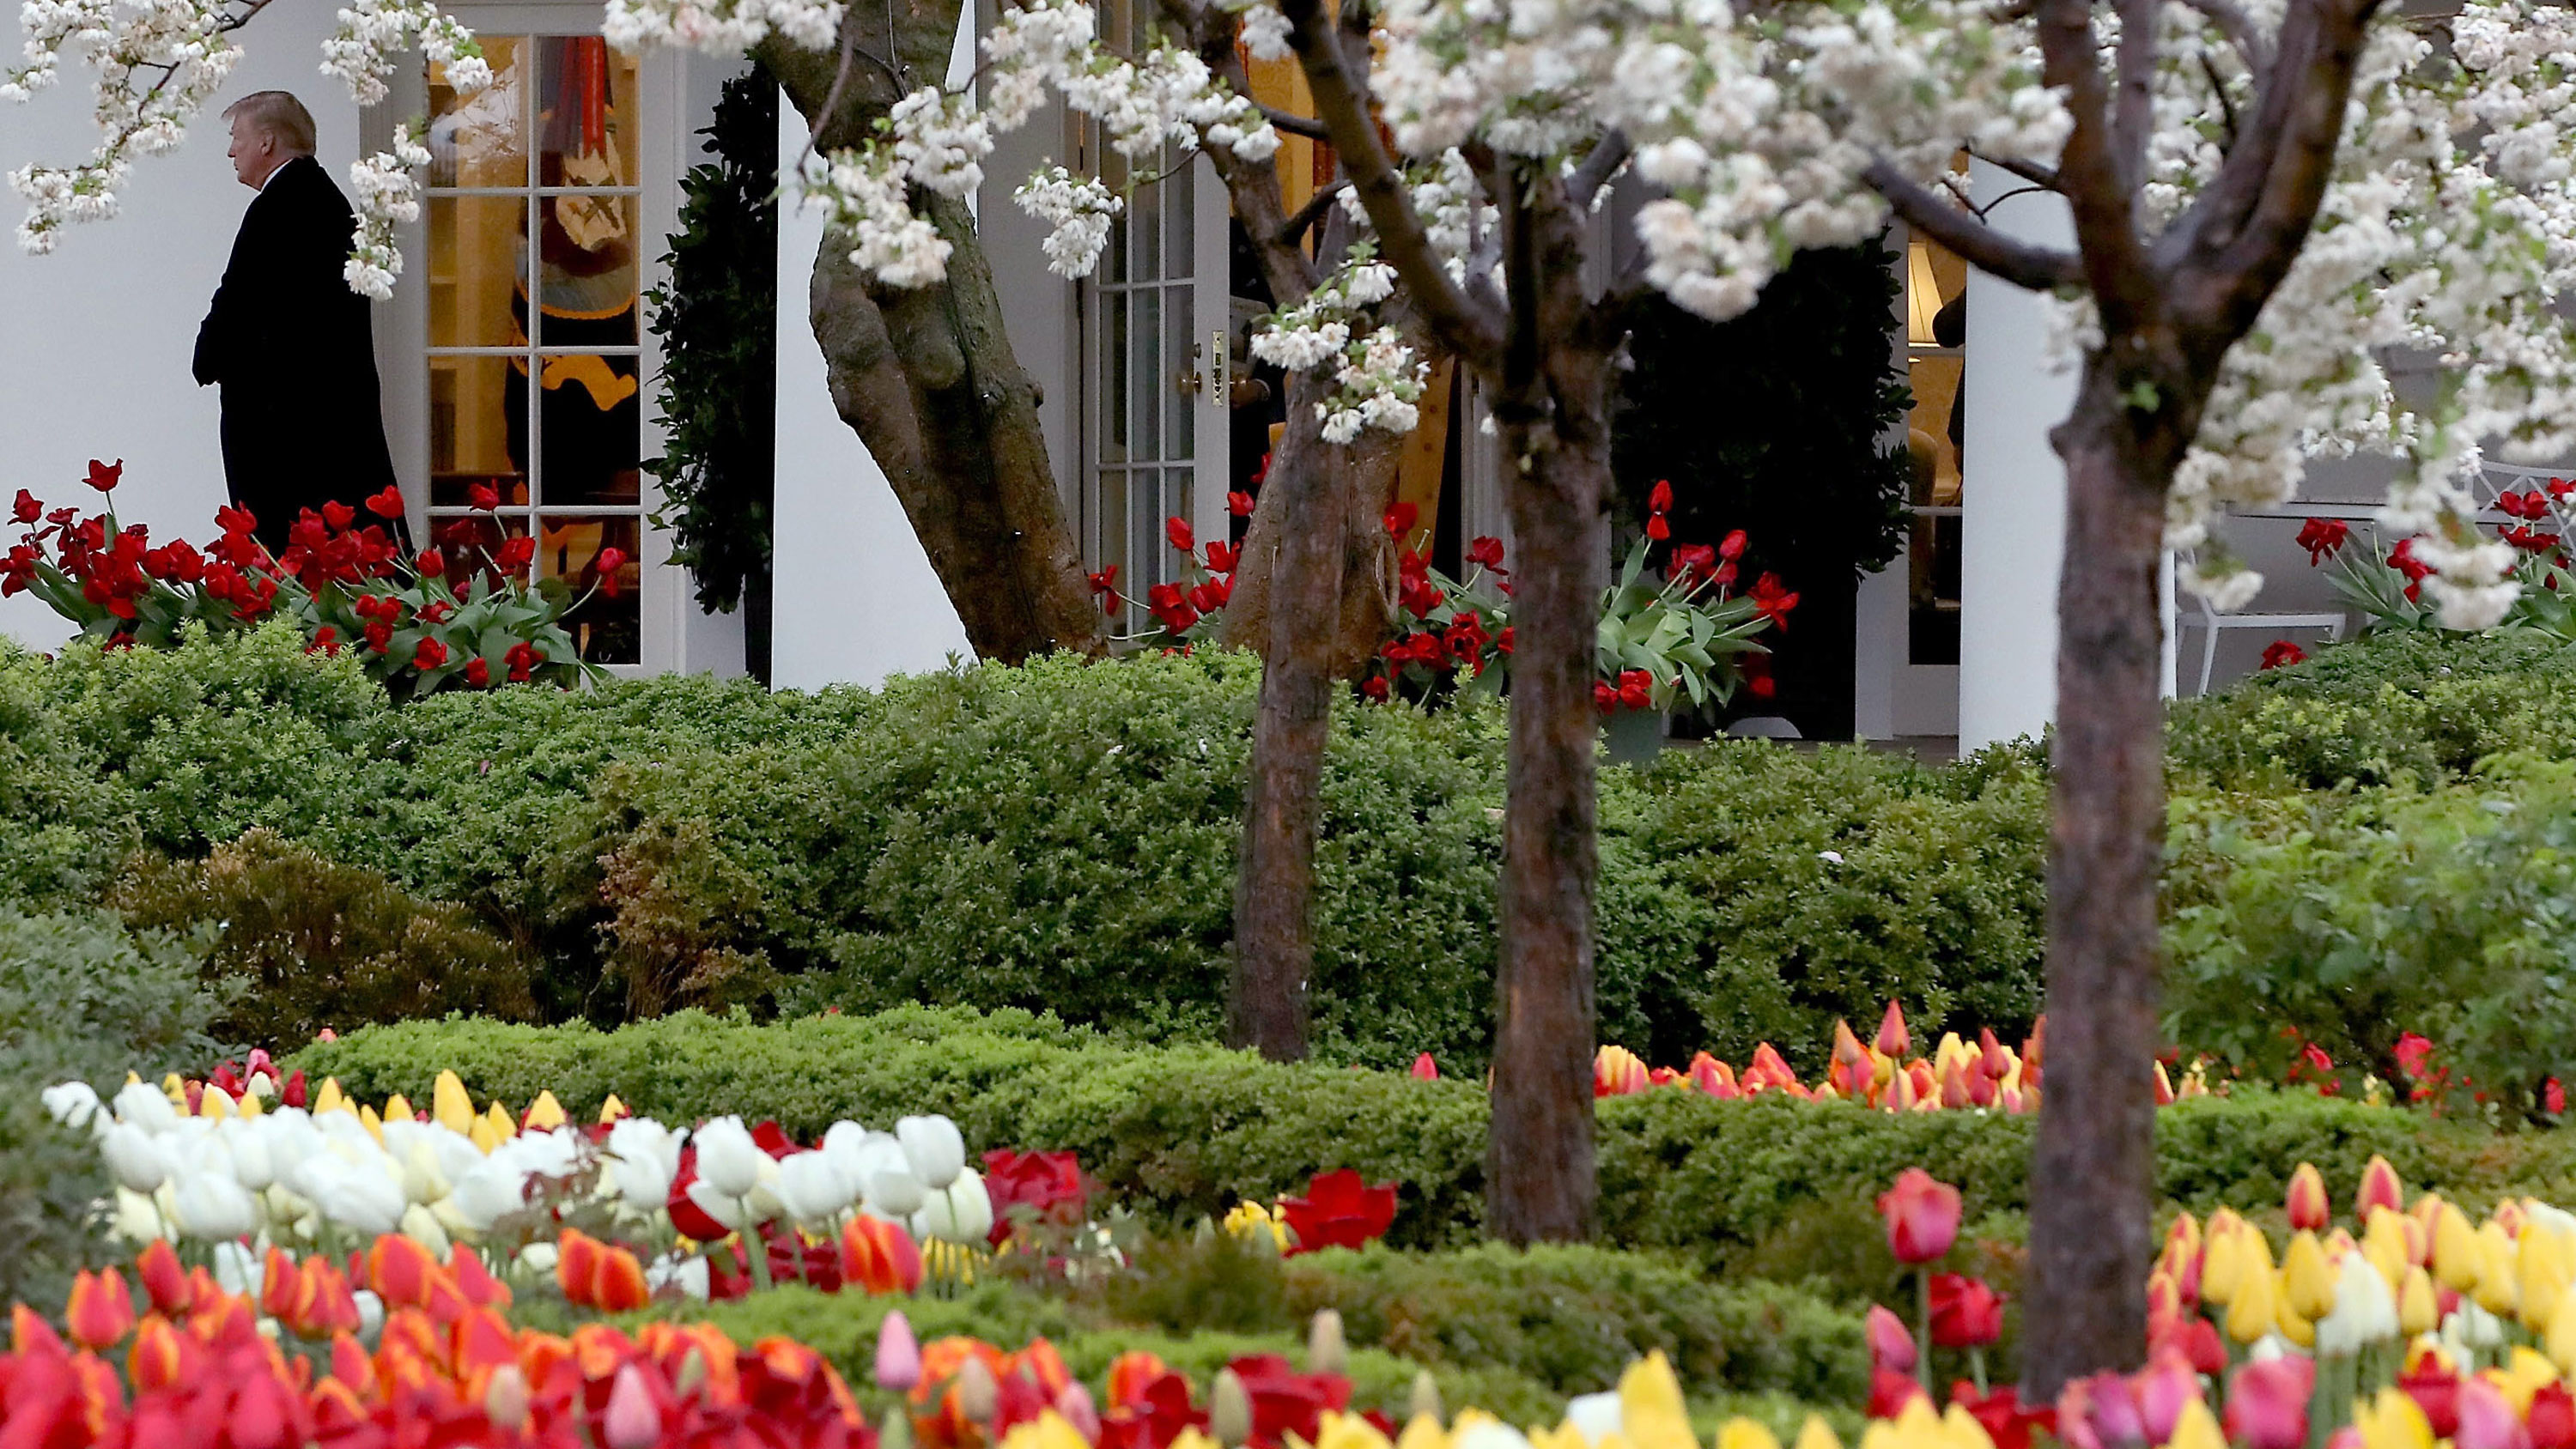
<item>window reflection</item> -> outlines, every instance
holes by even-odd
[[[1909,618],[1908,659],[1914,665],[1954,665],[1958,662],[1963,478],[1966,269],[1964,261],[1938,244],[1919,238],[1909,242],[1906,261],[1908,369],[1913,402],[1908,418],[1909,504],[1913,512],[1908,541]]]

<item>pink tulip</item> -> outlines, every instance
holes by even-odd
[[[2459,1401],[2459,1421],[2455,1438],[2456,1449],[2530,1449],[2530,1439],[2525,1427],[2501,1392],[2483,1377],[2464,1380]]]
[[[1963,1209],[1959,1189],[1937,1181],[1920,1168],[1909,1168],[1899,1176],[1891,1190],[1877,1199],[1877,1207],[1886,1220],[1890,1250],[1900,1262],[1912,1265],[1933,1262],[1948,1254],[1956,1239]]]
[[[618,1370],[604,1414],[603,1435],[610,1449],[648,1449],[662,1437],[660,1416],[636,1364],[630,1362]]]
[[[2246,1365],[2231,1378],[2222,1424],[2230,1440],[2249,1449],[2296,1449],[2307,1441],[2307,1408],[2313,1387],[2314,1364],[2311,1359],[2286,1357]]]
[[[2175,1425],[2186,1406],[2200,1397],[2200,1379],[2188,1360],[2175,1353],[2159,1354],[2146,1370],[2135,1376],[2133,1383],[2148,1443],[2163,1444],[2172,1437]]]
[[[1917,1359],[1917,1345],[1911,1333],[1897,1315],[1882,1305],[1873,1305],[1865,1317],[1865,1334],[1874,1365],[1904,1373],[1912,1373]]]
[[[1077,1379],[1066,1383],[1056,1402],[1056,1410],[1086,1442],[1096,1442],[1101,1436],[1101,1422],[1094,1403],[1085,1386]]]
[[[1410,1076],[1418,1080],[1436,1080],[1439,1075],[1434,1058],[1429,1052],[1424,1052],[1419,1055],[1410,1068]]]
[[[919,1384],[923,1370],[921,1355],[915,1336],[904,1314],[896,1310],[887,1314],[881,1324],[876,1349],[875,1376],[880,1387],[896,1392],[907,1392]]]

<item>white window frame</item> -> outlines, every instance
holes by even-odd
[[[396,228],[396,242],[410,265],[377,332],[388,436],[414,537],[428,538],[431,431],[427,266],[430,207],[424,206],[419,220]],[[654,48],[639,57],[637,175],[631,188],[606,188],[637,198],[638,293],[648,293],[667,280],[664,239],[677,231],[687,134],[696,122],[680,57],[667,48]],[[639,516],[638,663],[605,666],[614,675],[635,677],[684,668],[686,623],[694,609],[687,572],[667,566],[674,539],[651,521],[663,505],[659,481],[648,471],[641,475],[637,507],[542,507],[541,515]],[[596,4],[543,2],[452,5],[448,12],[477,33],[499,36],[596,36],[602,12]],[[416,51],[390,78],[388,100],[362,112],[361,149],[369,154],[389,148],[395,119],[427,113],[425,63]],[[656,458],[664,448],[664,429],[657,405],[663,356],[644,309],[639,308],[638,386],[642,398],[640,458]]]

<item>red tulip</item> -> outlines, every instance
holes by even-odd
[[[1227,498],[1228,509],[1231,516],[1238,517],[1248,517],[1255,511],[1255,499],[1252,494],[1239,491],[1229,491]]]
[[[1290,1250],[1291,1254],[1333,1246],[1356,1248],[1387,1233],[1396,1210],[1395,1184],[1366,1185],[1356,1170],[1343,1169],[1314,1175],[1306,1197],[1282,1199],[1280,1208],[1298,1242]]]
[[[1872,1370],[1870,1395],[1866,1407],[1867,1416],[1874,1419],[1895,1419],[1915,1397],[1928,1397],[1924,1387],[1911,1372],[1877,1366]]]
[[[840,1240],[840,1269],[844,1285],[859,1287],[873,1296],[917,1291],[923,1276],[923,1262],[917,1245],[903,1226],[862,1212],[844,1226]]]
[[[1957,1237],[1963,1205],[1957,1188],[1938,1182],[1920,1168],[1910,1168],[1900,1175],[1892,1189],[1877,1200],[1877,1207],[1886,1220],[1890,1250],[1901,1263],[1920,1264],[1936,1261],[1948,1253]]]
[[[1255,1355],[1233,1359],[1229,1365],[1243,1385],[1252,1409],[1252,1432],[1247,1442],[1251,1449],[1273,1449],[1291,1435],[1310,1443],[1318,1436],[1322,1412],[1342,1410],[1349,1402],[1352,1385],[1340,1376],[1295,1373],[1283,1356]]]
[[[178,1331],[169,1320],[156,1313],[145,1317],[136,1331],[134,1342],[127,1356],[128,1375],[138,1392],[149,1392],[181,1383],[188,1376],[189,1338]]]
[[[123,1340],[135,1328],[136,1314],[122,1276],[113,1266],[95,1273],[83,1271],[76,1274],[66,1310],[66,1325],[74,1341],[91,1350],[103,1350]]]
[[[1932,1275],[1930,1284],[1932,1342],[1941,1347],[1959,1349],[1988,1346],[1999,1339],[2002,1327],[2002,1298],[1982,1280],[1957,1274],[1944,1273]]]
[[[2056,1413],[2053,1407],[2027,1408],[2021,1404],[2016,1386],[1997,1386],[1990,1394],[1978,1395],[1970,1384],[1962,1380],[1952,1385],[1951,1399],[1983,1428],[1996,1449],[2029,1449],[2036,1430],[2055,1436]]]
[[[2562,1381],[2543,1385],[2534,1395],[2524,1421],[2533,1449],[2576,1449],[2576,1400]]]
[[[1176,516],[1166,519],[1166,537],[1171,547],[1185,554],[1193,551],[1195,547],[1194,531],[1188,521]]]
[[[422,1306],[428,1301],[432,1281],[443,1276],[425,1248],[408,1237],[396,1234],[379,1237],[365,1255],[367,1277],[371,1287],[389,1307]]]
[[[1865,1338],[1875,1366],[1911,1374],[1917,1362],[1917,1343],[1898,1315],[1882,1305],[1873,1304],[1865,1318]]]
[[[2414,1371],[2400,1376],[2397,1385],[2413,1399],[2429,1421],[2436,1439],[2450,1439],[2457,1433],[2460,1419],[2460,1382],[2457,1376],[2428,1357]]]
[[[1069,1228],[1079,1225],[1088,1191],[1074,1152],[1016,1152],[998,1149],[984,1153],[984,1182],[993,1210],[992,1243],[997,1246],[1008,1240],[1019,1225],[1011,1219],[1010,1208],[1024,1206],[1035,1220]]]
[[[389,484],[383,490],[367,499],[365,505],[369,512],[388,520],[400,518],[404,512],[404,503],[398,487]]]
[[[111,492],[119,483],[123,466],[121,458],[112,464],[104,464],[95,459],[90,459],[85,483],[104,494]]]
[[[2374,1155],[2364,1170],[2356,1199],[2354,1213],[2355,1219],[2366,1227],[2375,1208],[2383,1208],[2403,1214],[2403,1186],[2395,1170],[2382,1156]]]

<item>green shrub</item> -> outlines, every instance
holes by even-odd
[[[45,698],[50,665],[0,637],[0,901],[43,909],[91,900],[139,840],[124,794],[105,774],[98,759],[75,740]]]
[[[110,904],[137,928],[190,932],[203,926],[216,934],[205,971],[243,986],[238,1004],[215,1025],[229,1039],[289,1047],[310,1040],[321,1030],[458,1013],[522,1022],[535,1017],[528,965],[512,947],[481,928],[458,905],[420,902],[375,872],[332,863],[265,830],[255,830],[194,862],[144,856],[110,894]]]
[[[2456,637],[2428,630],[2382,633],[2323,651],[2303,665],[2263,672],[2220,694],[2172,705],[2167,724],[2167,765],[2177,786],[2264,792],[2398,784],[2427,788],[2467,775],[2482,758],[2510,751],[2564,754],[2576,738],[2576,646],[2528,632]]]
[[[910,1008],[873,1017],[819,1017],[766,1026],[687,1013],[610,1032],[466,1022],[380,1026],[301,1050],[294,1062],[368,1099],[426,1093],[440,1068],[454,1068],[473,1091],[521,1105],[545,1088],[583,1115],[612,1091],[638,1112],[676,1123],[729,1112],[772,1117],[804,1139],[845,1118],[880,1126],[901,1113],[946,1112],[976,1148],[1071,1149],[1120,1203],[1181,1222],[1300,1190],[1314,1172],[1345,1166],[1401,1186],[1393,1245],[1461,1248],[1479,1236],[1486,1103],[1475,1084],[1310,1064],[1284,1065],[1208,1048],[1126,1045],[1028,1014]],[[2031,1119],[1962,1111],[1895,1115],[1773,1097],[1731,1103],[1673,1088],[1600,1104],[1600,1221],[1605,1242],[1668,1252],[1712,1271],[1764,1277],[1807,1203],[1839,1203],[1855,1216],[1906,1166],[1928,1166],[1963,1188],[1970,1218],[2027,1211]],[[2576,1161],[2576,1139],[2549,1132],[2500,1136],[2483,1126],[2301,1094],[2248,1090],[2230,1099],[2192,1099],[2158,1113],[2160,1197],[2194,1210],[2278,1204],[2291,1167],[2311,1160],[2338,1195],[2350,1193],[2372,1154],[2386,1155],[2411,1185],[2439,1188],[2471,1205],[2563,1181]],[[1865,1273],[1830,1287],[1837,1295],[1872,1287]]]
[[[111,1187],[88,1135],[56,1126],[39,1101],[41,1089],[77,1079],[112,1094],[130,1069],[156,1076],[175,1068],[199,1069],[220,1052],[208,1025],[225,1007],[226,993],[201,983],[197,950],[161,932],[130,936],[112,916],[94,912],[26,915],[0,908],[0,1244],[0,1301],[60,1302],[73,1270],[99,1260],[107,1245],[89,1223],[91,1208]]]

